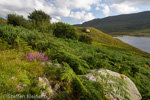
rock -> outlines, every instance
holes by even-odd
[[[41,91],[41,95],[39,95],[43,98],[47,98],[47,91]]]
[[[52,64],[57,67],[61,67],[63,65],[59,64]]]
[[[49,62],[45,63],[47,62],[42,62],[42,65],[45,66],[46,64],[51,65],[53,64]]]
[[[16,78],[14,77],[9,78],[12,80],[13,80]]]
[[[20,61],[20,58],[17,58],[15,59]]]
[[[58,85],[57,83],[54,88],[55,91],[57,91],[60,87],[59,83]]]
[[[27,84],[22,84],[24,85],[17,85],[16,88],[19,92],[20,91],[24,89],[24,88],[28,86]]]
[[[50,86],[46,89],[47,91],[50,95],[51,98],[54,94],[54,92],[52,88],[50,87],[52,86]]]
[[[42,87],[46,90],[42,91],[41,92],[41,96],[42,98],[46,98],[48,100],[52,99],[54,95],[54,91],[55,92],[51,87],[49,84],[49,82],[47,78],[43,77],[38,77],[37,80],[39,81],[38,86],[41,87]]]
[[[93,81],[98,81],[106,83],[106,82],[110,84],[114,84],[112,87],[112,89],[113,91],[109,93],[107,92],[105,92],[105,97],[106,95],[109,99],[114,100],[119,100],[126,99],[123,97],[125,96],[119,93],[116,92],[118,92],[117,90],[121,88],[119,87],[123,87],[125,91],[129,94],[128,96],[130,100],[141,100],[142,98],[138,90],[135,85],[127,76],[120,74],[119,73],[108,70],[102,69],[98,69],[100,70],[93,70],[93,73],[97,73],[101,74],[97,76],[95,76],[95,75],[91,73],[85,76],[90,80]],[[126,83],[123,85],[117,86],[119,85],[119,82]],[[104,90],[107,91],[107,87],[104,87]],[[105,77],[103,78],[101,77],[101,75],[103,76]],[[114,85],[116,84],[118,84],[118,85]],[[114,79],[116,80],[113,80]],[[117,94],[114,94],[115,93]]]
[[[54,92],[52,88],[51,87],[50,85],[46,90],[42,91],[41,92],[41,96],[42,98],[46,98],[47,100],[51,100],[53,98],[54,94]]]
[[[90,29],[86,29],[85,32],[90,33]]]
[[[27,87],[27,84],[24,84],[21,86],[26,87]]]
[[[58,64],[47,62],[48,65],[56,66],[57,67],[61,67],[63,65],[59,64]],[[42,65],[45,66],[47,64],[44,62],[42,62]]]
[[[17,85],[16,88],[19,92],[20,91],[24,89],[25,88],[21,85]]]
[[[46,86],[49,85],[49,82],[47,78],[42,77],[38,77],[37,80],[41,83],[38,84],[40,88],[41,86],[45,89]]]

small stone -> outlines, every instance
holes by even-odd
[[[50,85],[47,89],[47,92],[51,95],[49,96],[53,96],[54,95],[54,91],[52,89]]]
[[[46,97],[47,93],[46,91],[42,91],[41,94],[42,99],[43,98],[47,98],[47,95]]]
[[[23,90],[25,88],[21,85],[17,85],[16,88],[18,91]]]
[[[54,66],[59,67],[63,66],[60,64],[54,64]]]
[[[56,92],[60,87],[60,85],[58,84],[56,84],[54,88]]]
[[[27,87],[27,84],[24,84],[21,86],[26,87]]]
[[[14,77],[9,78],[12,80],[13,80],[16,78]]]
[[[41,84],[39,85],[42,85],[43,88],[47,87],[45,86],[50,84],[49,83],[49,82],[47,78],[39,77],[38,76],[37,81],[38,79]]]
[[[90,33],[90,30],[88,29],[84,30],[88,33]]]
[[[49,62],[46,62],[48,63],[43,62],[42,61],[42,65],[45,66],[46,64],[51,65],[53,64]]]
[[[42,91],[41,92],[41,96],[42,98],[46,98],[46,100],[51,100],[54,95],[54,92],[52,88],[51,87],[50,85],[46,90]],[[49,96],[48,97],[48,95],[49,95]]]
[[[18,58],[16,58],[16,60],[21,60]]]

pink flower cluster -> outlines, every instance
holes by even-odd
[[[49,62],[48,56],[45,57],[45,54],[41,52],[40,54],[39,52],[34,54],[32,53],[30,53],[27,55],[23,53],[22,55],[24,58],[25,56],[27,60],[28,59],[30,61],[35,61],[33,60],[41,61],[45,61],[43,62],[48,61]]]

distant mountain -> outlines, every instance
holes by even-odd
[[[143,35],[141,34],[146,35],[144,34],[150,35],[150,11],[144,11],[146,12],[142,12],[130,14],[125,14],[116,16],[112,16],[100,19],[99,18],[97,19],[92,20],[87,22],[85,22],[82,24],[75,25],[75,26],[84,27],[93,27],[102,31],[108,34],[113,34],[118,35],[116,34],[121,35],[119,34],[126,35]]]

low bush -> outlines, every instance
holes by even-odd
[[[80,35],[79,41],[89,44],[92,44],[92,38],[90,36],[86,35]]]
[[[44,37],[43,34],[38,32],[39,31],[33,30],[29,30],[25,28],[17,26],[18,27],[15,27],[11,25],[0,25],[0,37],[4,39],[5,39],[5,42],[6,40],[9,44],[13,44],[15,43],[15,39],[16,39],[18,35],[20,38],[20,39],[28,43],[28,44],[33,46],[37,40],[42,39]]]
[[[55,27],[53,32],[54,36],[61,38],[69,38],[74,40],[78,40],[79,36],[78,37],[77,31],[74,27],[74,26],[60,22],[59,22],[55,24]]]

